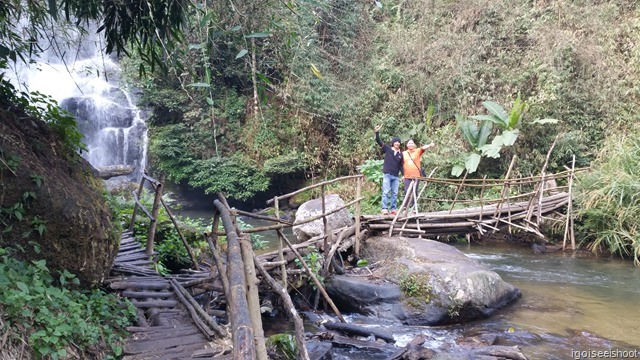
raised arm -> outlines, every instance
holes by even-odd
[[[381,124],[374,127],[375,134],[375,139],[378,144],[378,145],[382,147],[384,144],[381,140],[379,136],[379,130],[380,130],[382,126]]]
[[[421,147],[423,150],[426,150],[430,148],[435,147],[435,145],[432,141],[430,144],[424,145]]]

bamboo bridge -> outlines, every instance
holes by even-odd
[[[326,276],[343,270],[335,261],[342,253],[351,252],[358,257],[361,243],[372,233],[417,237],[480,236],[499,231],[523,231],[545,239],[539,227],[545,220],[564,227],[563,249],[569,244],[575,250],[575,239],[573,234],[572,185],[577,170],[573,167],[562,173],[546,174],[515,179],[509,177],[513,162],[502,179],[440,179],[429,177],[415,178],[407,190],[397,215],[362,215],[361,206],[364,175],[354,175],[321,182],[288,194],[275,197],[267,202],[274,210],[273,217],[230,208],[222,194],[214,201],[211,231],[202,235],[209,245],[211,264],[196,257],[182,234],[173,215],[162,199],[162,183],[144,174],[137,192],[133,193],[136,203],[129,230],[125,232],[110,278],[105,281],[113,290],[130,299],[138,310],[138,326],[129,329],[135,334],[124,347],[124,359],[173,358],[267,359],[260,313],[267,307],[258,295],[268,290],[279,298],[295,328],[295,339],[300,359],[321,358],[323,354],[309,346],[302,321],[288,293],[293,279],[302,276],[309,278],[318,290],[317,294],[340,322],[322,324],[330,334],[313,336],[340,346],[381,347],[374,342],[353,341],[344,335],[364,335],[393,341],[393,336],[351,324],[347,324],[303,255],[316,248],[323,255],[320,273]],[[178,275],[161,276],[154,269],[154,238],[159,207],[164,206],[192,260],[193,267]],[[281,218],[280,202],[308,190],[323,203],[321,213],[303,221],[294,222]],[[323,222],[324,233],[301,243],[295,243],[282,232],[284,228],[319,220]],[[252,249],[249,234],[273,230],[278,237],[278,250],[257,256]],[[328,210],[325,206],[325,195],[333,190],[333,186],[345,182],[347,189],[353,189],[354,197],[342,206]],[[133,237],[132,231],[138,209],[150,219],[145,250]],[[327,216],[345,209],[352,210],[354,225],[333,230],[328,224]],[[245,216],[271,221],[273,225],[244,229],[238,228],[235,216]],[[149,182],[155,193],[153,208],[148,211],[139,200],[145,182]],[[226,246],[221,247],[217,240],[221,236],[226,236]],[[218,230],[221,221],[225,231]]]

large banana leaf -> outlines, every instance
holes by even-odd
[[[509,123],[509,115],[504,108],[500,105],[492,101],[486,101],[481,104],[489,111],[490,115],[491,114],[498,118],[501,122],[500,127],[504,128],[508,127]]]
[[[456,117],[461,131],[465,139],[468,141],[472,148],[478,148],[478,135],[479,131],[475,123],[471,121],[465,120],[460,117]]]
[[[500,157],[500,153],[499,153],[503,146],[497,143],[501,141],[496,142],[494,137],[494,141],[490,144],[487,144],[479,148],[481,149],[483,157],[484,156],[494,158],[498,158]]]
[[[493,128],[493,123],[489,121],[483,121],[480,126],[477,139],[477,146],[478,148],[486,144],[489,136]]]
[[[506,146],[513,146],[519,134],[519,130],[515,129],[516,130],[508,130],[504,131],[501,135],[502,136],[503,144]]]
[[[526,102],[522,102],[519,94],[512,107],[511,112],[509,116],[507,130],[514,130],[517,125],[521,119],[524,113],[524,110],[526,106]]]
[[[462,173],[464,171],[465,167],[462,165],[457,164],[452,167],[451,174],[452,176],[459,177]]]
[[[476,115],[470,116],[470,118],[484,122],[489,122],[494,123],[500,127],[502,129],[504,129],[506,125],[504,121],[493,115],[489,115],[484,114],[480,115]]]
[[[465,160],[465,166],[467,170],[468,173],[473,173],[476,171],[480,161],[481,157],[481,155],[476,153],[469,153]]]

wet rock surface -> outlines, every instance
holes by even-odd
[[[488,317],[518,299],[521,295],[520,290],[502,280],[500,276],[483,265],[469,258],[453,247],[436,241],[401,237],[374,237],[368,239],[363,248],[362,256],[372,263],[378,264],[371,271],[371,276],[348,277],[349,275],[335,276],[327,280],[327,291],[335,302],[347,311],[357,312],[386,319],[396,319],[407,325],[429,326],[461,323]]]

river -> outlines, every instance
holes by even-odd
[[[615,350],[617,355],[628,355],[623,351],[629,351],[640,359],[640,315],[637,308],[640,304],[640,269],[634,268],[632,262],[608,257],[596,258],[587,254],[580,255],[558,252],[543,254],[534,254],[530,248],[520,244],[496,244],[486,245],[477,244],[456,246],[471,258],[484,264],[501,275],[504,280],[518,287],[522,292],[522,299],[488,319],[461,325],[442,327],[418,327],[384,322],[358,315],[346,314],[347,321],[377,328],[393,333],[398,345],[403,346],[419,333],[429,336],[428,347],[441,351],[456,347],[460,341],[484,334],[497,335],[499,345],[518,345],[530,359],[554,359],[597,358],[583,352]],[[354,359],[384,359],[388,354],[376,354],[340,349],[335,358]],[[275,248],[275,234],[268,232],[263,235],[263,240],[267,242],[267,251]],[[247,223],[254,226],[267,225],[252,219],[242,218]],[[190,217],[195,213],[185,213]]]

